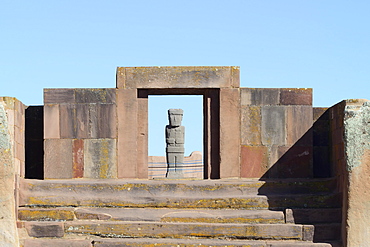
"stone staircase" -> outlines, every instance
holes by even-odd
[[[59,180],[26,180],[20,182],[18,217],[18,225],[22,246],[26,247],[49,246],[92,247],[125,246],[236,246],[267,247],[300,246],[309,247],[340,246],[341,210],[340,195],[335,192],[336,181],[332,179],[288,180],[272,180],[260,181],[256,179],[220,180]]]

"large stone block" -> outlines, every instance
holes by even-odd
[[[91,240],[78,240],[60,239],[26,239],[25,242],[24,247],[50,247],[48,246],[57,247],[93,247],[92,242]]]
[[[118,161],[119,166],[118,169],[118,178],[137,178],[137,123],[138,107],[137,96],[137,89],[121,89],[123,90],[118,90],[117,97],[118,102],[117,107],[118,129],[118,143],[117,141]]]
[[[75,104],[75,109],[76,113],[75,114],[76,118],[74,122],[75,124],[75,132],[76,130],[75,138],[88,138],[89,136],[89,123],[90,125],[89,116],[89,105],[87,104]]]
[[[261,145],[261,108],[257,106],[242,106],[241,111],[241,144],[246,145]]]
[[[108,104],[112,103],[116,103],[116,89],[114,88],[101,88],[97,89],[75,89],[75,99],[76,103],[94,103],[103,104],[108,103]]]
[[[67,179],[72,178],[72,139],[46,139],[44,142],[44,173],[45,179]]]
[[[84,178],[95,178],[99,179],[112,178],[117,178],[117,172],[116,143],[116,139],[84,139]]]
[[[81,139],[76,139],[74,140],[73,141],[72,151],[73,153],[73,178],[82,178],[84,173],[84,141]]]
[[[44,89],[44,104],[54,104],[71,103],[75,103],[75,89]]]
[[[285,145],[286,141],[286,107],[280,106],[263,106],[261,110],[262,120],[262,145]]]
[[[268,163],[268,151],[267,147],[263,146],[248,146],[242,145],[241,148],[241,177],[246,178],[259,178],[267,171]]]
[[[60,116],[60,138],[75,138],[77,137],[77,133],[76,112],[76,104],[62,104],[59,106]]]
[[[117,89],[148,88],[228,88],[239,87],[239,67],[225,66],[216,66],[212,67],[200,66],[192,67],[194,66],[185,67],[185,66],[178,67],[117,67]]]
[[[280,96],[280,89],[274,88],[241,88],[241,105],[256,105],[260,106],[265,105],[277,105],[279,104]]]
[[[312,126],[313,121],[312,108],[311,106],[289,106],[286,108],[287,120],[287,125],[286,129],[287,133],[287,145],[306,145],[304,146],[312,145],[312,132],[308,132]]]
[[[312,162],[313,152],[312,147],[296,146],[290,147],[279,147],[278,150],[280,158],[275,164],[276,168],[278,172],[278,178],[312,178]]]
[[[285,89],[280,89],[280,104],[283,105],[312,105],[312,89],[310,88],[283,88]]]
[[[60,137],[60,130],[59,105],[55,104],[56,105],[47,104],[45,105],[44,106],[44,138],[47,139],[57,138],[58,140]]]
[[[50,223],[42,222],[37,223],[35,222],[25,222],[25,227],[29,235],[29,236],[38,238],[45,237],[55,237],[60,238],[64,236],[64,224],[61,222],[57,223],[57,222]]]
[[[240,125],[240,93],[239,89],[233,89],[221,88],[220,91],[220,159],[220,178],[240,177],[240,147]]]

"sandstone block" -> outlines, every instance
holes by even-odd
[[[241,111],[241,144],[246,145],[261,145],[261,108],[257,106],[242,106]]]
[[[54,104],[71,103],[75,103],[75,89],[44,89],[44,104]]]
[[[279,105],[280,95],[280,89],[270,88],[241,88],[241,105],[255,105],[259,106],[268,105]]]
[[[82,178],[84,173],[84,141],[81,139],[76,139],[74,140],[73,141],[72,151],[73,153],[73,178]]]
[[[313,121],[312,108],[311,106],[289,106],[286,108],[287,122],[286,120],[287,128],[286,127],[287,135],[287,144],[290,145],[312,145],[312,132],[308,132],[312,126]]]
[[[99,88],[95,89],[75,89],[75,93],[76,103],[96,103],[100,104],[104,103],[116,103],[116,89],[114,88]]]
[[[263,146],[248,146],[242,145],[241,148],[241,177],[246,178],[259,178],[267,171],[268,161],[268,152],[267,147]]]
[[[239,87],[239,67],[223,66],[205,67],[207,66],[191,66],[187,67],[183,66],[181,67],[119,67],[117,70],[117,88],[121,89],[126,88],[128,89],[133,88],[214,88]]]
[[[46,139],[44,142],[44,175],[46,179],[58,179],[56,178],[65,179],[72,178],[72,139]]]
[[[310,88],[283,88],[285,89],[280,89],[280,104],[283,105],[312,105],[312,89]]]
[[[117,178],[117,169],[116,146],[116,139],[86,139],[84,142],[84,178]]]
[[[41,222],[25,222],[25,227],[30,237],[34,237],[38,238],[45,237],[55,237],[60,238],[64,236],[64,227],[63,223],[59,223],[55,222],[51,223]]]
[[[91,240],[78,240],[60,239],[26,239],[25,242],[24,247],[50,247],[48,246],[57,247],[93,247],[92,242]]]
[[[59,106],[60,116],[60,138],[75,138],[77,137],[77,133],[76,112],[76,104],[62,104]]]
[[[285,145],[286,141],[286,107],[278,106],[263,106],[261,111],[262,119],[262,145]]]
[[[276,164],[278,171],[278,178],[308,178],[312,177],[312,151],[313,153],[312,147],[296,146],[291,147],[279,147],[278,150],[280,158]]]
[[[88,138],[89,136],[89,123],[90,125],[89,118],[89,105],[87,104],[76,104],[74,108],[75,108],[76,113],[75,114],[76,118],[74,122],[75,122],[75,127],[76,135],[73,137],[78,138]]]
[[[60,120],[59,105],[57,104],[45,104],[43,108],[44,110],[44,125],[43,123],[44,129],[44,138],[46,139],[50,139],[54,138],[59,139],[60,137]]]

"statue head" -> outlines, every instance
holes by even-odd
[[[172,126],[176,127],[181,125],[181,123],[183,115],[183,110],[181,109],[169,109],[168,112],[168,114],[170,126]]]

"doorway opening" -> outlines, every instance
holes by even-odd
[[[181,125],[185,127],[185,140],[184,144],[185,148],[184,157],[185,155],[184,163],[182,167],[183,173],[185,178],[197,178],[202,179],[204,176],[204,157],[203,153],[204,139],[203,99],[203,95],[149,95],[148,100],[148,178],[164,178],[167,170],[166,153],[165,127],[169,124],[168,119],[168,109],[183,109],[183,119]]]

